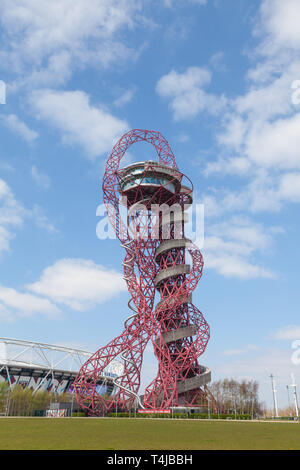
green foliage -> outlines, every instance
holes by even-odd
[[[9,383],[6,381],[2,381],[4,382],[0,382],[0,395],[1,397],[4,393],[4,395],[8,392],[9,388]]]
[[[34,393],[33,389],[25,388],[20,385],[15,385],[10,390],[8,389],[6,394],[5,407],[6,411],[9,416],[45,416],[45,410],[49,409],[50,402],[72,402],[72,394],[65,393],[58,395],[54,393],[50,393],[44,390],[39,390]],[[1,405],[1,392],[4,388],[1,382],[0,393],[0,407]]]
[[[234,419],[251,420],[251,414],[232,414],[218,413],[220,414],[212,413],[209,415],[206,413],[173,413],[173,419],[209,419],[207,418],[214,419]],[[156,418],[172,418],[172,414],[158,413],[136,413],[136,418],[149,418],[147,419]],[[108,414],[108,417],[125,418],[134,417],[134,412],[128,413],[130,412],[112,412]]]
[[[208,417],[211,419],[242,419],[247,420],[251,419],[251,415],[247,414],[226,414],[222,413],[218,414],[212,413],[210,415],[202,413],[193,413],[195,414],[190,414],[189,418],[194,419],[208,419]]]
[[[7,407],[7,402],[9,391],[9,386],[8,382],[5,381],[0,383],[0,414],[5,416]]]
[[[186,419],[188,417],[187,413],[173,413],[173,418],[182,419]],[[172,417],[172,413],[170,416]]]
[[[83,412],[72,412],[72,417],[85,417],[85,413]]]

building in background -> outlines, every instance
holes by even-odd
[[[43,390],[60,394],[66,392],[72,392],[72,384],[80,368],[93,353],[84,350],[32,341],[21,340],[6,338],[0,338],[0,383],[6,380],[11,388],[18,384],[24,388],[28,387],[34,391]],[[97,389],[99,394],[112,394],[114,390],[113,379],[122,373],[123,367],[121,363],[117,361],[113,361],[106,369],[98,380]]]

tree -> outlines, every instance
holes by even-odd
[[[34,416],[36,412],[43,412],[49,408],[51,402],[55,401],[58,402],[68,402],[72,401],[72,394],[64,393],[59,395],[45,390],[39,390],[35,392],[31,389],[26,387],[24,388],[20,385],[16,384],[10,389],[7,387],[9,393],[8,400],[5,401],[8,405],[7,410],[7,414],[11,416]],[[1,399],[1,386],[0,388],[0,401]],[[4,391],[5,386],[2,386]]]
[[[9,386],[8,382],[5,381],[0,383],[0,415],[6,415],[8,398],[9,392]]]
[[[234,379],[224,379],[218,381],[212,382],[210,386],[210,390],[216,400],[219,412],[228,413],[247,414],[256,415],[261,414],[261,406],[258,397],[258,388],[259,390],[258,382],[253,380],[243,380],[239,381]]]

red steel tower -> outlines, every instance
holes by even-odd
[[[193,202],[193,187],[191,181],[179,171],[174,156],[168,143],[158,131],[134,129],[123,136],[114,147],[106,165],[103,181],[103,195],[108,217],[125,251],[123,266],[124,277],[130,294],[129,308],[134,312],[125,320],[122,334],[94,353],[79,371],[74,384],[77,402],[92,415],[98,415],[105,410],[129,408],[137,401],[140,407],[150,409],[184,406],[189,407],[205,402],[210,394],[207,385],[211,377],[210,370],[199,364],[198,358],[204,352],[209,339],[209,327],[201,312],[192,304],[192,294],[202,274],[203,258],[197,247],[185,237],[186,211]],[[159,162],[147,161],[135,163],[121,169],[120,162],[129,146],[142,140],[153,145],[157,152]],[[146,387],[143,398],[138,395],[143,355],[148,340],[152,341],[154,353],[158,362],[157,377]],[[111,361],[117,358],[122,359],[124,366],[122,374],[114,378],[114,391],[110,394],[99,390],[100,379]],[[161,296],[155,306],[155,293]],[[122,216],[125,209],[126,217]]]

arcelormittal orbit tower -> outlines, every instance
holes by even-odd
[[[204,352],[209,339],[209,326],[200,311],[192,304],[192,294],[202,274],[203,258],[197,247],[185,237],[186,210],[191,206],[193,199],[193,187],[191,181],[181,173],[168,143],[158,131],[134,129],[123,136],[115,145],[107,161],[103,182],[103,196],[108,217],[125,252],[123,270],[130,297],[128,305],[132,312],[124,322],[124,331],[104,347],[100,348],[81,368],[74,383],[77,402],[93,416],[114,409],[126,409],[137,403],[141,409],[164,409],[181,406],[190,407],[205,403],[210,393],[207,387],[211,374],[209,369],[199,364],[198,358]],[[152,144],[157,151],[158,161],[142,161],[120,169],[120,163],[127,149],[133,144],[142,141]],[[143,397],[139,396],[140,378],[144,349],[151,339],[158,366],[156,378],[146,387]],[[123,371],[113,379],[114,387],[112,392],[103,394],[98,386],[105,370],[114,359],[122,360]],[[155,306],[155,294],[160,295]]]

